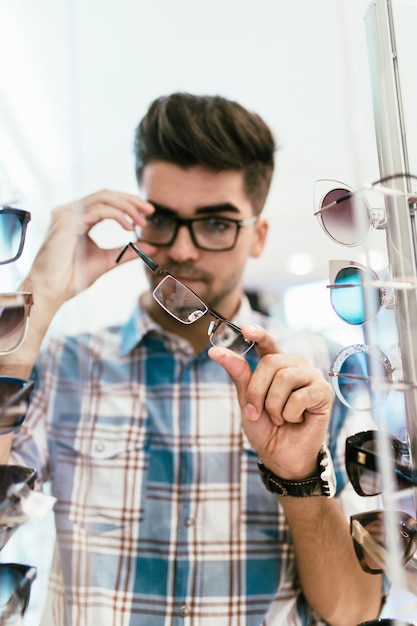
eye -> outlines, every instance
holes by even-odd
[[[161,230],[162,229],[168,229],[172,228],[176,221],[172,214],[165,212],[156,210],[152,215],[147,217],[147,225],[148,227]]]
[[[211,217],[201,222],[201,226],[208,232],[218,233],[222,234],[234,229],[236,222],[233,221],[226,218],[216,217]]]

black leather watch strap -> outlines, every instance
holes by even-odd
[[[318,472],[315,476],[300,480],[289,480],[283,479],[274,474],[258,458],[258,466],[262,480],[266,488],[273,493],[282,496],[304,497],[319,496],[323,496],[330,497],[334,496],[336,488],[336,482],[330,454],[326,446],[322,446],[318,459]]]

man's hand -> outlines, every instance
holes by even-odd
[[[61,304],[92,284],[102,275],[115,266],[115,261],[119,250],[101,248],[90,238],[89,233],[94,226],[104,220],[115,220],[127,231],[131,232],[135,225],[144,225],[147,216],[154,211],[153,206],[134,195],[107,190],[102,190],[78,201],[61,206],[52,211],[50,225],[44,241],[35,259],[29,275],[21,287],[34,293],[35,303],[50,304],[56,311]],[[127,255],[123,261],[129,261],[132,257]]]
[[[242,331],[244,336],[256,342],[256,348],[260,358],[258,365],[253,373],[245,359],[229,350],[222,348],[211,348],[209,352],[210,357],[224,367],[235,383],[239,402],[242,412],[243,427],[250,442],[265,465],[274,473],[285,479],[302,479],[315,474],[317,470],[317,455],[322,444],[325,440],[331,412],[333,396],[332,388],[325,380],[320,370],[311,367],[303,357],[283,354],[270,336],[259,326],[243,326]]]

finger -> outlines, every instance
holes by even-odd
[[[305,369],[307,363],[302,357],[284,354],[268,354],[262,357],[253,373],[252,377],[248,385],[246,396],[247,402],[256,408],[258,414],[265,408],[270,414],[275,424],[279,425],[283,423],[283,411],[290,395],[294,390],[307,383],[306,380],[296,376],[296,369],[301,368]],[[310,368],[306,370],[309,372]]]
[[[255,342],[257,354],[261,357],[267,354],[280,353],[280,350],[278,345],[273,338],[269,335],[265,329],[260,326],[253,324],[242,326],[241,330],[243,335],[248,339]]]
[[[154,213],[154,208],[152,204],[139,198],[139,197],[130,194],[108,190],[101,190],[82,199],[79,203],[82,207],[83,212],[87,215],[99,215],[101,219],[106,219],[108,210],[112,210],[112,216],[107,217],[110,219],[116,219],[126,228],[128,223],[130,231],[133,227],[132,224],[141,225],[146,225],[146,216]],[[118,219],[114,217],[114,211],[119,212],[124,218]]]
[[[324,379],[319,371],[302,368],[291,368],[278,373],[272,382],[265,400],[265,408],[274,423],[281,423],[281,420],[288,423],[300,423],[312,415],[326,419],[331,408],[333,399],[332,387]]]
[[[222,366],[231,377],[236,387],[239,403],[242,409],[246,407],[246,390],[252,375],[249,365],[245,358],[237,354],[226,348],[215,347],[211,347],[208,352],[208,354],[211,358]]]

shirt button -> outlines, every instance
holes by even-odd
[[[182,605],[179,609],[179,615],[182,617],[186,617],[190,615],[190,608],[186,605]]]
[[[105,444],[102,442],[96,442],[95,446],[94,447],[96,452],[101,453],[105,450]]]
[[[184,518],[184,526],[189,527],[193,526],[194,524],[194,519],[192,517],[188,516]]]

